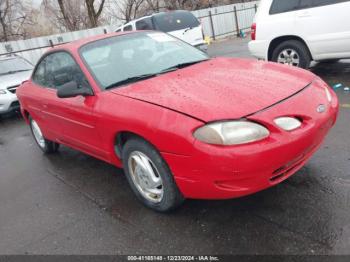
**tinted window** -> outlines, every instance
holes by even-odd
[[[350,0],[274,0],[270,10],[270,14],[276,14],[281,13],[298,10],[310,8],[323,6],[341,3],[343,2],[347,2]]]
[[[79,66],[75,63],[74,59],[68,53],[64,52],[58,52],[49,55],[42,60],[38,66],[33,77],[34,82],[46,87],[58,89],[63,85],[67,83],[72,81],[76,81],[80,85],[88,85],[84,75],[81,70]]]
[[[127,31],[132,31],[133,29],[132,30],[132,25],[129,25],[123,28],[125,29],[122,30]]]
[[[185,11],[176,11],[172,12],[169,12],[158,14],[154,16],[154,22],[156,26],[159,31],[168,32],[180,30],[188,28],[191,28],[198,27],[200,24],[198,20],[192,13]]]
[[[151,18],[149,17],[150,18],[146,18],[136,22],[136,29],[139,30],[151,30],[155,29],[153,27],[153,23]]]
[[[313,2],[313,3],[312,7],[316,7],[320,6],[336,4],[344,2],[348,2],[350,0],[314,0],[310,0],[306,2]],[[303,4],[303,2],[305,1],[301,0],[300,3]]]
[[[121,29],[117,29],[116,32],[121,32]]]
[[[301,0],[274,0],[271,7],[270,12],[270,14],[275,14],[287,12],[297,10],[299,6],[299,1]]]
[[[300,1],[298,8],[299,9],[305,9],[310,8],[315,6],[315,0],[302,0],[304,1]]]

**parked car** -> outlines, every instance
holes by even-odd
[[[44,55],[37,64],[31,79],[23,84],[18,90],[22,114],[29,125],[40,149],[46,153],[56,152],[61,144],[71,147],[124,169],[127,178],[135,194],[145,205],[158,211],[167,211],[180,205],[185,198],[204,199],[225,199],[243,196],[271,187],[285,180],[301,168],[319,147],[336,120],[338,109],[338,100],[331,88],[317,76],[305,70],[252,60],[225,58],[210,59],[206,54],[186,43],[165,33],[141,31],[97,36],[56,47]]]
[[[306,68],[310,67],[310,61],[325,61],[330,62],[345,58],[350,58],[350,23],[347,22],[350,11],[350,0],[310,0],[306,1],[296,0],[261,0],[252,29],[252,40],[249,44],[249,48],[252,55],[258,58],[285,64]]]
[[[146,16],[130,22],[118,28],[116,32],[130,31],[141,30],[152,30],[161,31],[167,33],[176,37],[204,51],[207,51],[207,46],[202,26],[198,20],[191,12],[182,10],[176,10],[178,11],[173,11],[157,13],[149,16]]]
[[[0,59],[0,115],[3,114],[8,113],[12,111],[19,110],[20,106],[16,95],[16,91],[22,82],[29,79],[33,68],[33,65],[25,59],[15,55],[9,55],[7,56],[1,56]]]

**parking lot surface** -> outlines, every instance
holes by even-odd
[[[0,119],[0,254],[218,254],[350,254],[350,141],[349,137],[350,95],[339,88],[337,92],[341,103],[341,108],[338,122],[319,151],[303,169],[282,184],[254,195],[243,198],[225,201],[205,201],[189,200],[181,208],[170,214],[158,214],[142,206],[133,195],[121,170],[86,155],[62,146],[58,154],[45,157],[34,143],[29,129],[19,115],[10,116]],[[310,69],[332,85],[339,83],[350,86],[350,61],[345,60],[334,64],[316,64]],[[210,46],[209,53],[213,56],[228,56],[249,57],[246,40],[233,39],[216,43]]]

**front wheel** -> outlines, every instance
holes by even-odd
[[[123,151],[122,150],[124,171],[128,181],[134,193],[143,204],[148,207],[159,212],[166,212],[174,209],[183,203],[184,199],[175,182],[172,174],[168,166],[159,153],[151,144],[139,138],[132,138],[124,144]]]
[[[44,137],[40,128],[38,124],[35,120],[30,117],[29,116],[30,127],[33,137],[39,147],[44,153],[48,154],[57,152],[59,148],[59,144],[48,140]]]
[[[295,40],[290,40],[281,43],[273,50],[272,57],[272,61],[275,62],[282,64],[299,67],[305,69],[309,68],[311,60],[311,58],[309,52],[307,48],[302,42]]]

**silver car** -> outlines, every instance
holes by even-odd
[[[0,115],[13,111],[18,110],[20,106],[16,94],[16,90],[22,82],[29,79],[31,75],[33,69],[33,65],[23,58],[15,55],[9,55],[0,57]]]

